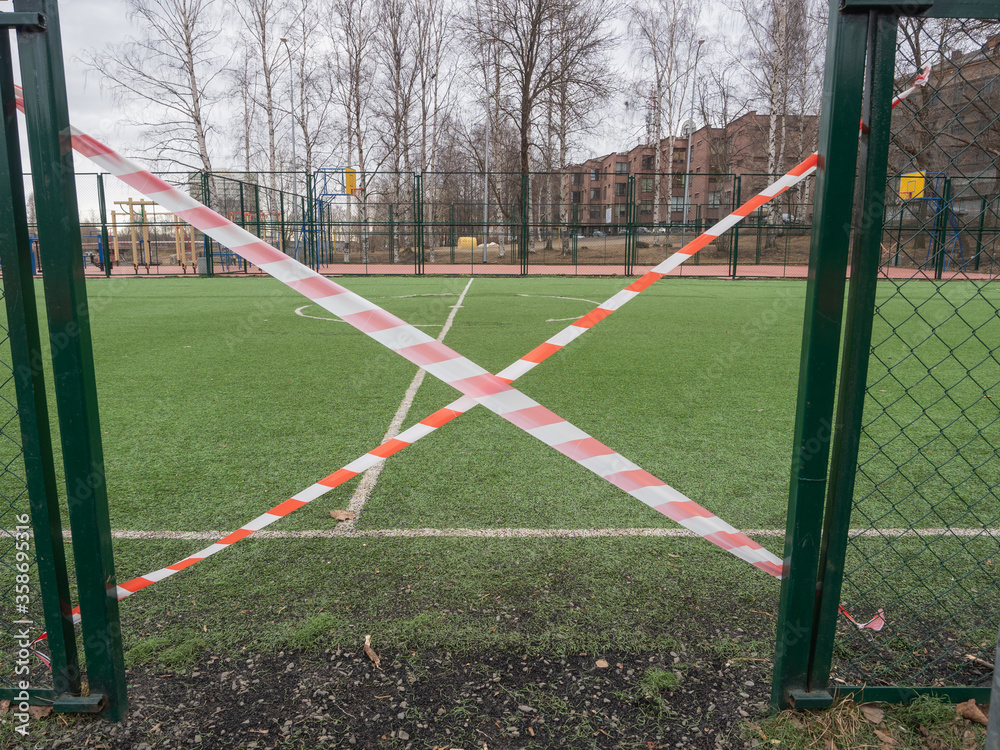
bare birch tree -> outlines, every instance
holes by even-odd
[[[219,83],[228,62],[218,54],[221,23],[214,0],[126,0],[128,18],[140,31],[139,36],[130,36],[121,44],[95,52],[86,58],[89,65],[101,73],[117,100],[128,106],[129,119],[144,128],[144,135],[154,159],[194,169],[212,172],[210,141],[215,130],[211,120],[212,107],[220,98]]]
[[[494,52],[499,76],[499,102],[503,112],[515,125],[519,138],[519,167],[522,174],[530,172],[532,140],[536,109],[551,91],[567,80],[599,97],[606,79],[595,71],[606,70],[607,62],[603,63],[613,44],[613,36],[608,25],[613,9],[609,0],[476,0],[466,11],[463,22],[473,40],[473,47],[490,49]]]
[[[697,48],[697,24],[700,5],[693,0],[634,0],[628,7],[629,32],[636,45],[635,51],[649,73],[642,82],[649,98],[652,144],[654,148],[654,204],[659,212],[665,210],[663,220],[670,221],[673,183],[673,161],[674,141],[683,119],[684,97],[690,78]],[[659,175],[666,173],[666,196],[661,194],[664,182]],[[664,149],[660,147],[665,133],[667,142]],[[666,151],[666,170],[662,163]]]
[[[258,78],[254,103],[261,115],[267,141],[265,151],[267,168],[270,173],[269,184],[273,191],[277,186],[277,173],[279,169],[279,158],[277,145],[279,113],[277,109],[276,96],[278,85],[278,72],[286,67],[284,63],[285,51],[281,48],[280,39],[288,24],[286,0],[231,0],[231,6],[242,22],[242,43],[246,49],[247,58],[255,60],[254,72]]]

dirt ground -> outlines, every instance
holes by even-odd
[[[720,655],[712,643],[742,644],[755,649],[756,637],[736,627],[732,632],[691,628],[698,635],[676,641],[666,650],[649,653],[583,653],[562,655],[500,653],[382,652],[378,668],[357,644],[313,652],[205,654],[190,668],[143,667],[129,670],[130,717],[119,725],[86,716],[52,716],[34,721],[25,748],[64,749],[150,750],[164,748],[365,748],[499,750],[510,748],[609,748],[723,750],[759,746],[759,740],[744,741],[748,721],[765,717],[769,686],[770,654]]]

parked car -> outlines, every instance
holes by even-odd
[[[600,230],[594,230],[593,232],[593,236],[596,237],[605,237],[606,233]]]

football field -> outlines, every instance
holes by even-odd
[[[384,646],[481,650],[497,646],[567,652],[599,648],[654,649],[690,623],[691,607],[714,620],[772,625],[779,582],[689,532],[483,408],[476,408],[368,472],[203,562],[131,596],[121,606],[129,659],[184,663],[207,648],[330,647],[374,632]],[[181,560],[234,530],[455,399],[455,391],[269,278],[95,280],[88,283],[118,583]],[[666,280],[660,282],[514,383],[518,388],[780,555],[783,543],[805,285],[799,281]],[[496,373],[624,287],[623,279],[355,278],[342,283]],[[961,525],[960,508],[948,519],[947,507],[917,526]],[[906,526],[890,497],[878,527]],[[940,301],[927,283],[927,316]],[[357,518],[339,523],[330,512],[347,509]],[[767,638],[749,648],[769,652]]]

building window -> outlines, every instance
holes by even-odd
[[[622,197],[626,195],[626,183],[615,183],[615,196]]]
[[[616,174],[627,174],[628,170],[628,166],[627,162],[616,162],[615,169]]]
[[[684,208],[684,200],[682,196],[676,196],[671,198],[671,210],[681,212]]]
[[[598,200],[600,197],[600,188],[590,188],[590,200]]]
[[[579,204],[581,201],[581,191],[571,191],[571,203],[575,204]]]
[[[642,170],[647,171],[653,170],[655,167],[655,159],[654,155],[646,155],[642,156],[641,165]]]
[[[598,169],[590,169],[590,177],[591,181],[598,181],[600,178],[600,173]]]
[[[684,174],[674,174],[672,179],[673,187],[676,189],[683,188],[684,184]]]
[[[582,182],[582,174],[578,173],[573,173],[572,178],[572,185],[580,185]]]
[[[641,178],[640,187],[640,191],[644,193],[653,192],[653,178]]]
[[[719,207],[721,204],[721,191],[714,191],[708,193],[708,207]]]
[[[589,218],[592,220],[600,220],[601,216],[601,208],[591,208],[589,212]]]
[[[640,215],[648,215],[652,214],[653,206],[652,201],[642,201],[640,204]]]
[[[619,204],[616,208],[617,208],[617,216],[620,218],[625,218],[627,214],[627,206],[623,204]]]

